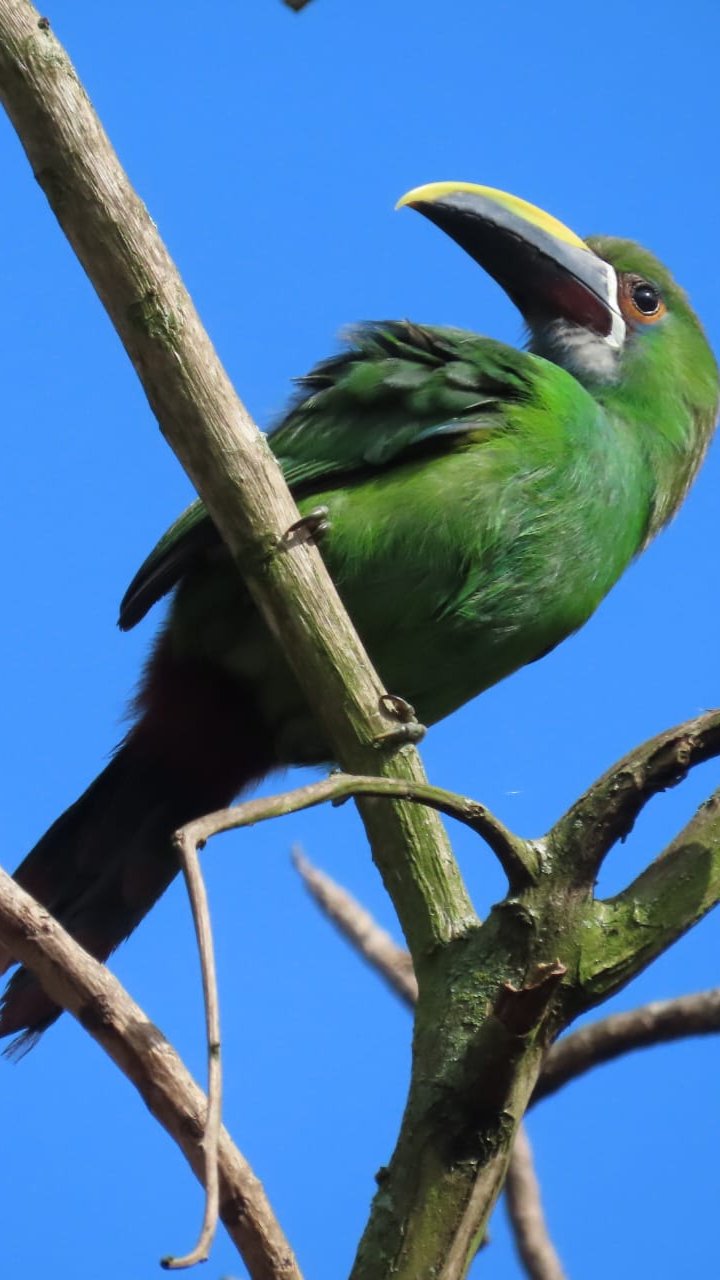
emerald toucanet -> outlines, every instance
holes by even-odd
[[[652,254],[628,240],[599,237],[584,242],[553,218],[524,201],[486,187],[448,182],[417,188],[399,203],[414,207],[447,233],[499,282],[520,310],[529,330],[528,350],[522,352],[475,333],[396,322],[361,325],[343,352],[319,364],[300,383],[296,398],[269,440],[302,511],[327,506],[330,522],[320,550],[387,690],[411,702],[423,724],[432,724],[521,666],[542,656],[584,623],[635,556],[679,508],[715,428],[718,400],[718,368],[686,296]],[[188,820],[222,805],[277,765],[326,762],[331,751],[275,641],[263,623],[201,502],[183,514],[139,570],[121,604],[120,627],[129,629],[170,590],[170,610],[145,672],[131,729],[104,772],[42,838],[15,874],[94,956],[104,959],[132,931],[177,873],[170,834]],[[23,1044],[50,1024],[59,1011],[30,973],[20,968],[6,989],[0,1016],[0,1035],[21,1032]]]

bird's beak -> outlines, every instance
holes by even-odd
[[[556,319],[568,320],[601,336],[612,346],[621,346],[625,328],[617,302],[617,277],[613,268],[598,256],[575,233],[538,207],[507,193],[488,187],[462,182],[440,182],[417,187],[402,197],[396,207],[414,207],[448,234],[496,280],[515,303],[530,327]]]

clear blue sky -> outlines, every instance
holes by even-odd
[[[651,4],[452,0],[317,0],[297,16],[273,0],[105,4],[58,0],[48,15],[73,58],[123,160],[175,256],[228,369],[261,425],[281,410],[293,377],[335,348],[337,331],[356,319],[399,317],[464,326],[517,343],[521,324],[505,297],[456,247],[411,212],[392,213],[397,196],[420,182],[458,177],[506,188],[545,207],[580,233],[627,234],[655,249],[688,290],[720,350],[720,291],[718,266],[717,55],[720,19],[716,0]],[[123,711],[158,618],[123,637],[115,627],[117,603],[137,565],[190,495],[190,486],[159,435],[126,357],[3,120],[0,124],[0,348],[4,356],[5,484],[0,514],[5,611],[0,636],[5,728],[2,773],[3,863],[10,868],[95,775],[122,731]],[[316,914],[288,865],[292,841],[353,890],[387,927],[396,928],[353,814],[348,806],[217,840],[205,856],[220,963],[228,1125],[264,1180],[310,1280],[333,1280],[347,1273],[378,1168],[391,1152],[407,1079],[410,1019]],[[539,834],[606,765],[646,736],[718,702],[718,451],[716,447],[679,518],[632,569],[583,633],[430,733],[422,752],[433,780],[480,797],[522,834]],[[200,1192],[177,1151],[98,1048],[66,1016],[17,1067],[0,1062],[2,1266],[9,1275],[150,1280],[161,1255],[188,1247],[201,1213]],[[708,1040],[669,1047],[604,1069],[540,1108],[531,1123],[551,1226],[572,1277],[709,1275],[715,1267],[720,1044]],[[203,1070],[199,982],[186,902],[177,885],[113,963],[118,974],[199,1073]],[[603,890],[621,887],[718,783],[720,767],[709,764],[679,790],[657,802],[606,866]],[[711,918],[621,995],[615,1008],[717,982],[717,922]],[[454,830],[458,854],[481,911],[500,893],[501,879],[480,842]],[[473,1272],[513,1280],[519,1275],[500,1212],[492,1226],[492,1246]],[[222,1232],[204,1277],[244,1274]]]

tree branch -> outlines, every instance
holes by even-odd
[[[543,1212],[539,1183],[535,1172],[531,1145],[524,1126],[519,1129],[515,1139],[505,1185],[506,1205],[518,1253],[530,1280],[566,1280],[566,1275],[548,1232]]]
[[[347,890],[315,867],[297,851],[293,861],[311,895],[323,913],[405,1004],[412,1008],[417,1000],[417,984],[408,952],[399,947]],[[508,1166],[506,1187],[510,1220],[519,1253],[531,1280],[564,1280],[564,1275],[544,1221],[538,1182],[533,1168],[532,1151],[524,1129],[519,1127]]]
[[[3,871],[0,869],[0,929],[14,956],[36,974],[50,996],[73,1014],[135,1086],[150,1111],[175,1141],[202,1184],[205,1168],[203,1145],[207,1100],[168,1041],[121,986],[114,976],[79,946],[62,927]],[[224,1129],[219,1137],[220,1215],[246,1264],[252,1280],[303,1280],[295,1257],[273,1213],[262,1186]]]
[[[362,957],[370,964],[393,991],[411,1010],[416,1003],[418,992],[417,982],[409,952],[396,944],[388,933],[380,927],[368,911],[344,888],[310,862],[298,848],[293,853],[293,862],[311,896],[321,911]]]
[[[706,910],[720,894],[720,828],[714,800],[632,886],[610,903],[591,903],[593,868],[652,793],[673,782],[692,763],[717,752],[716,730],[706,717],[667,736],[657,759],[645,747],[627,760],[611,786],[562,820],[545,843],[558,874],[531,877],[517,847],[515,854],[526,876],[522,891],[498,904],[480,927],[438,818],[428,806],[365,796],[359,803],[376,859],[408,940],[419,983],[412,1080],[401,1133],[355,1262],[353,1280],[377,1280],[381,1274],[409,1280],[430,1269],[437,1280],[461,1280],[504,1180],[514,1135],[537,1080],[549,1040],[570,1017],[627,981]],[[273,636],[279,641],[333,752],[348,772],[394,779],[407,788],[427,784],[417,754],[407,743],[399,747],[399,702],[384,691],[351,627],[319,556],[306,539],[286,536],[302,520],[266,443],[254,428],[227,379],[181,281],[141,202],[132,190],[63,50],[28,0],[0,0],[0,92],[40,183],[118,330],[163,430],[202,495]],[[103,1038],[112,1020],[107,1003],[83,1004],[70,979],[45,961],[0,912],[0,938],[38,973],[49,993]],[[129,1075],[153,1064],[156,1077],[163,1067],[151,1054],[159,1033],[145,1034],[142,1055],[124,1026],[119,1059],[133,1046]],[[195,1089],[194,1132],[198,1134],[203,1096]]]
[[[657,794],[680,783],[693,767],[720,754],[720,710],[713,710],[658,735],[635,749],[614,765],[587,791],[553,827],[547,838],[557,860],[576,882],[593,882],[604,857],[617,842],[627,837],[644,806]]]
[[[608,997],[622,987],[707,913],[720,899],[720,793],[718,789],[699,809],[692,819],[656,860],[621,893],[612,899],[593,903],[579,937],[578,981],[569,998],[571,1009],[578,1013]]]
[[[553,1044],[545,1057],[541,1074],[531,1100],[531,1106],[560,1090],[565,1084],[598,1066],[634,1051],[690,1037],[720,1033],[720,991],[718,987],[676,998],[652,1002],[629,1011],[611,1015],[571,1032]],[[342,886],[316,867],[299,850],[293,853],[293,861],[306,887],[322,912],[395,993],[410,1007],[417,1001],[417,986],[409,953],[380,928],[367,910]]]
[[[349,772],[388,774],[422,783],[426,781],[418,755],[412,746],[396,744],[397,715],[350,623],[320,555],[307,539],[288,543],[284,535],[300,516],[270,450],[239,400],[146,209],[131,186],[64,49],[28,0],[0,0],[0,96],[21,140],[36,177],[104,305],[126,349],[165,436],[203,497],[257,604],[323,726],[335,756]],[[381,804],[369,798],[360,806],[376,859],[418,964],[436,946],[462,932],[475,917],[439,818],[425,807]]]
[[[185,845],[200,846],[213,836],[232,829],[243,828],[274,817],[283,816],[328,802],[337,805],[351,797],[364,796],[400,799],[409,803],[425,805],[459,821],[481,836],[496,855],[507,876],[512,891],[517,891],[537,878],[539,871],[537,855],[531,843],[513,834],[483,804],[458,794],[429,784],[388,777],[383,778],[335,773],[325,779],[274,796],[252,800],[204,816],[186,825],[180,834]]]
[[[636,1050],[696,1035],[720,1033],[720,987],[674,999],[654,1002],[589,1024],[557,1041],[546,1055],[538,1082],[530,1100],[530,1107],[562,1088],[565,1084],[597,1066]],[[418,995],[409,952],[396,944],[352,895],[298,852],[294,854],[294,864],[319,908],[404,1003],[412,1007]],[[544,1222],[530,1146],[521,1128],[516,1139],[507,1175],[508,1210],[518,1249],[532,1280],[562,1280],[564,1273]]]
[[[175,836],[175,844],[186,884],[196,934],[201,970],[205,1015],[208,1064],[208,1103],[202,1142],[204,1162],[205,1209],[200,1235],[194,1248],[182,1257],[167,1257],[162,1261],[165,1269],[185,1269],[207,1259],[215,1236],[219,1211],[219,1187],[218,1148],[222,1117],[222,1078],[219,1003],[213,939],[206,888],[196,847],[186,845],[180,836]]]
[[[709,990],[668,1000],[653,1002],[626,1012],[615,1014],[585,1026],[557,1041],[548,1052],[539,1081],[531,1100],[531,1106],[553,1094],[570,1081],[600,1065],[636,1050],[696,1035],[720,1033],[720,987]]]

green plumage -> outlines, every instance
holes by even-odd
[[[455,238],[502,283],[527,320],[531,346],[526,353],[462,331],[388,322],[359,328],[343,353],[317,366],[300,384],[296,400],[269,440],[303,512],[326,505],[330,523],[320,548],[386,689],[412,703],[420,720],[430,725],[518,668],[539,658],[585,622],[633,558],[676,511],[704,455],[718,412],[718,371],[698,321],[668,272],[649,253],[626,241],[602,239],[586,243],[532,206],[484,187],[442,184],[415,190],[407,200]],[[202,505],[196,502],[171,528],[139,571],[121,605],[120,626],[130,628],[163,596],[173,590],[167,622],[145,673],[133,726],[109,766],[29,853],[15,875],[95,955],[104,959],[142,918],[178,871],[171,832],[192,818],[230,802],[237,792],[278,765],[329,760],[329,745]],[[0,1035],[20,1031],[25,1044],[59,1014],[32,975],[20,968],[7,987],[0,1013]]]
[[[321,545],[322,553],[386,687],[411,702],[423,723],[431,724],[519,667],[540,657],[584,623],[635,555],[678,505],[705,449],[714,422],[717,393],[716,366],[689,307],[658,263],[625,242],[603,241],[606,258],[652,268],[672,302],[664,331],[641,333],[625,357],[624,378],[614,386],[587,388],[557,364],[467,332],[395,323],[358,329],[347,352],[317,366],[300,384],[300,394],[269,440],[303,512],[321,504],[329,508],[330,528]],[[279,762],[326,760],[330,754],[274,642],[261,623],[200,502],[181,518],[143,566],[123,602],[121,626],[136,618],[161,592],[180,582],[167,623],[175,654],[206,658],[251,684],[263,715],[271,726]]]

